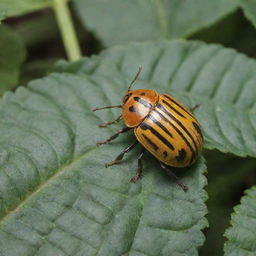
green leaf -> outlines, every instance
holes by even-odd
[[[54,0],[23,0],[19,1],[13,0],[1,0],[0,3],[0,13],[4,13],[3,14],[5,17],[6,18],[14,16],[23,15],[27,13],[45,8],[51,7],[52,5],[52,1]]]
[[[206,160],[208,173],[207,177],[209,185],[207,188],[209,199],[207,202],[208,212],[207,218],[209,223],[209,228],[205,231],[206,240],[202,248],[200,248],[200,255],[223,255],[223,246],[226,239],[222,236],[230,224],[230,215],[235,202],[240,200],[242,189],[246,183],[247,184],[251,177],[255,176],[255,172],[256,158],[242,158],[229,154],[224,154],[220,152],[213,151],[205,151],[204,156]]]
[[[256,243],[255,245],[256,237],[255,231],[256,229],[256,207],[255,203],[256,193],[256,185],[250,189],[246,191],[246,195],[241,199],[241,204],[235,207],[232,216],[231,223],[232,227],[228,228],[224,235],[229,239],[225,244],[224,250],[226,256],[240,255],[247,256],[252,256],[256,254]]]
[[[76,10],[82,21],[85,27],[93,31],[103,42],[107,46],[126,43],[132,41],[144,41],[160,39],[167,39],[185,37],[201,29],[211,25],[225,16],[237,8],[237,2],[233,0],[216,0],[212,1],[198,0],[177,0],[155,1],[136,0],[130,1],[108,0],[110,1],[92,0],[73,0]]]
[[[20,69],[23,62],[25,58],[25,48],[23,43],[17,34],[7,27],[3,25],[0,25],[0,82],[0,96],[5,90],[10,90],[17,86],[20,73]]]
[[[201,106],[195,112],[203,128],[205,139],[205,147],[209,149],[215,148],[224,152],[229,152],[241,156],[256,156],[256,105],[255,101],[256,91],[255,82],[256,84],[256,64],[254,60],[247,57],[234,51],[214,44],[208,45],[198,42],[187,42],[181,41],[155,43],[132,44],[128,47],[116,47],[111,50],[103,52],[100,56],[92,59],[87,59],[71,64],[60,63],[57,70],[61,71],[78,73],[82,75],[92,73],[107,76],[111,76],[113,70],[120,72],[124,77],[129,77],[124,84],[128,84],[140,65],[144,66],[141,78],[146,84],[138,83],[136,87],[156,89],[160,92],[171,93],[189,107],[199,103]],[[118,79],[120,75],[117,75],[111,79]]]
[[[0,23],[1,25],[1,21],[5,18],[4,12],[0,11]]]
[[[103,164],[113,159],[120,151],[134,140],[132,133],[122,137],[109,145],[98,147],[94,146],[97,140],[106,138],[122,126],[120,124],[103,130],[96,125],[104,120],[113,118],[117,111],[107,110],[103,113],[96,115],[90,108],[120,101],[121,96],[127,87],[126,80],[132,79],[113,69],[108,75],[81,76],[73,74],[53,74],[43,79],[33,81],[25,88],[19,87],[15,93],[6,93],[0,104],[0,141],[1,145],[0,158],[0,255],[6,256],[49,255],[137,255],[197,255],[197,248],[203,244],[204,237],[201,231],[208,223],[205,219],[206,209],[204,202],[207,196],[203,188],[207,183],[203,174],[206,168],[201,157],[192,168],[179,171],[183,182],[190,188],[186,194],[162,171],[157,161],[149,155],[143,160],[144,168],[144,177],[135,184],[129,182],[137,167],[136,160],[137,151],[127,156],[122,164],[106,169]]]
[[[255,28],[256,26],[256,2],[253,0],[240,0],[240,4],[247,18],[251,21]]]

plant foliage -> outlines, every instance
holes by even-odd
[[[256,227],[256,206],[255,202],[256,194],[256,188],[255,186],[250,189],[246,191],[246,195],[241,199],[241,204],[235,207],[232,216],[231,222],[232,226],[226,231],[225,235],[228,239],[225,245],[225,256],[241,255],[248,256],[252,256],[256,254],[256,243],[255,245],[256,237],[255,231]]]
[[[18,80],[20,72],[20,68],[25,58],[25,49],[23,44],[16,33],[15,33],[7,27],[3,25],[0,25],[0,82],[0,96],[4,91],[13,89],[14,87],[18,85]]]
[[[247,16],[247,17],[252,23],[256,28],[256,2],[253,0],[240,0],[240,4],[244,11],[246,16]]]
[[[49,7],[51,7],[53,4],[53,0],[24,0],[18,1],[14,0],[10,0],[6,1],[2,0],[0,2],[0,10],[3,14],[5,18],[15,16],[23,15],[32,11],[34,11]],[[60,0],[63,1],[67,1],[65,0]]]
[[[200,230],[207,225],[205,218],[206,208],[205,204],[206,194],[203,188],[206,183],[204,174],[206,168],[201,158],[194,166],[183,172],[183,181],[189,188],[189,192],[185,193],[163,173],[157,161],[151,156],[146,157],[144,178],[135,184],[129,182],[136,169],[135,153],[119,165],[105,170],[104,163],[111,160],[134,139],[132,134],[123,137],[109,145],[98,147],[94,144],[100,138],[105,138],[114,132],[115,128],[103,129],[97,128],[97,124],[105,119],[114,117],[114,111],[106,111],[106,118],[91,111],[92,107],[119,102],[127,86],[127,81],[133,78],[114,69],[107,76],[98,74],[85,76],[73,74],[53,74],[48,77],[30,83],[28,88],[19,88],[14,94],[8,93],[4,95],[0,108],[1,121],[0,125],[1,135],[1,202],[0,255],[9,255],[73,255],[77,253],[89,255],[119,255],[127,253],[131,255],[168,255],[172,252],[179,252],[186,255],[196,255],[198,247],[203,244],[204,237]],[[148,87],[152,86],[151,81],[144,80],[144,86]],[[144,45],[139,45],[138,51],[142,51]],[[169,47],[164,43],[162,47]],[[157,246],[154,240],[158,239]]]
[[[256,141],[256,62],[245,55],[216,44],[207,44],[197,41],[185,41],[177,38],[194,38],[211,42],[218,42],[255,57],[255,46],[256,6],[254,0],[177,0],[155,1],[136,0],[126,1],[72,0],[73,13],[69,11],[68,0],[0,0],[0,148],[0,256],[7,256],[68,256],[88,256],[93,255],[128,256],[192,256],[200,253],[219,256],[223,246],[224,234],[232,207],[241,197],[240,191],[252,184],[255,171]],[[99,123],[113,120],[121,113],[115,109],[107,109],[101,112],[92,112],[92,108],[120,104],[129,84],[140,66],[144,68],[134,88],[146,88],[173,95],[189,108],[199,104],[194,113],[201,124],[205,140],[204,145],[209,173],[208,201],[210,230],[202,232],[208,224],[206,217],[206,162],[202,155],[192,167],[173,170],[190,189],[185,194],[161,169],[157,160],[147,152],[143,159],[144,175],[136,184],[130,183],[130,178],[135,174],[141,145],[125,156],[121,164],[105,169],[104,164],[112,160],[125,148],[136,140],[131,131],[107,145],[96,146],[96,142],[107,138],[123,127],[122,122],[103,129],[98,127]],[[256,210],[255,205],[256,189],[253,185],[234,209],[231,219],[231,226],[225,232],[226,242],[224,248],[225,256],[251,256],[256,254],[255,240]],[[80,44],[91,54],[106,46],[118,45],[97,55],[74,62],[60,61],[56,66],[54,73],[28,83],[26,87],[20,86],[15,92],[11,92],[18,84],[20,73],[22,84],[53,69],[53,60],[65,49],[69,60],[80,58],[79,44],[74,32],[73,21],[78,29]],[[72,19],[76,13],[89,33],[81,28],[78,19]],[[22,66],[26,53],[24,43],[28,51],[27,64]],[[57,25],[61,30],[62,42],[57,32]],[[236,7],[240,6],[248,21]],[[205,242],[205,234],[207,239],[204,248],[198,250]],[[10,26],[1,25],[2,20]],[[23,16],[37,10],[35,14]]]
[[[95,32],[106,46],[125,43],[132,41],[142,41],[162,39],[168,39],[186,37],[191,34],[214,23],[236,9],[237,7],[237,2],[233,0],[216,0],[212,1],[198,0],[189,0],[191,1],[181,0],[153,1],[143,1],[139,0],[127,1],[111,0],[107,1],[95,0],[74,0],[75,7],[85,27]]]

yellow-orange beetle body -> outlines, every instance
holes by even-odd
[[[102,127],[112,124],[122,119],[126,127],[122,129],[107,140],[96,143],[99,144],[104,144],[109,142],[116,138],[119,134],[127,131],[133,129],[137,140],[136,142],[121,152],[114,161],[106,164],[106,167],[120,162],[124,155],[135,147],[138,141],[142,146],[160,161],[162,168],[169,172],[165,165],[176,167],[186,167],[191,165],[195,162],[202,150],[203,137],[199,123],[192,113],[173,97],[167,94],[159,94],[152,90],[146,89],[130,90],[131,86],[136,80],[141,70],[141,68],[130,85],[128,90],[123,99],[122,105],[99,108],[93,110],[118,107],[122,109],[122,114],[116,120],[99,125]],[[138,174],[130,180],[134,182],[141,176],[142,168],[141,158],[143,154],[143,150],[138,159]],[[173,174],[170,175],[175,178],[177,183],[186,191],[187,187],[177,180],[179,179]]]
[[[190,111],[183,106],[175,99],[169,95],[165,94],[158,95],[155,91],[139,89],[141,90],[131,90],[124,97],[125,101],[122,108],[122,118],[126,126],[134,128],[134,132],[137,139],[145,148],[159,160],[167,165],[175,167],[185,167],[194,163],[202,149],[203,139],[199,123]]]

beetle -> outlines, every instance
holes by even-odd
[[[114,120],[109,122],[100,124],[101,128],[116,123],[122,119],[126,126],[106,140],[97,142],[97,146],[111,142],[121,134],[133,129],[137,140],[132,144],[126,148],[112,161],[104,165],[108,167],[118,163],[123,159],[124,155],[130,151],[139,143],[143,146],[138,159],[138,169],[136,174],[130,181],[135,183],[141,176],[142,172],[142,157],[146,149],[159,160],[161,166],[175,181],[185,192],[188,189],[168,167],[169,166],[181,168],[189,166],[195,163],[202,150],[203,137],[199,122],[191,112],[200,105],[197,105],[189,110],[173,97],[167,94],[160,94],[153,90],[143,89],[131,90],[132,85],[137,81],[142,69],[140,66],[139,70],[130,84],[126,93],[123,98],[121,105],[109,106],[92,109],[94,111],[111,108],[121,108],[122,112],[120,116]]]

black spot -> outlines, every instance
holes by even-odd
[[[197,123],[193,121],[192,123],[197,132],[199,133],[202,138],[203,138],[202,132],[200,128]]]
[[[134,106],[130,106],[129,109],[130,112],[136,112],[136,110]]]
[[[179,162],[185,161],[184,160],[186,157],[186,151],[182,148],[183,149],[179,150],[179,154],[180,155],[176,156],[176,160]]]
[[[143,92],[139,94],[142,96],[144,96],[147,95]]]
[[[165,150],[163,153],[164,157],[165,158],[166,158],[168,154]]]

